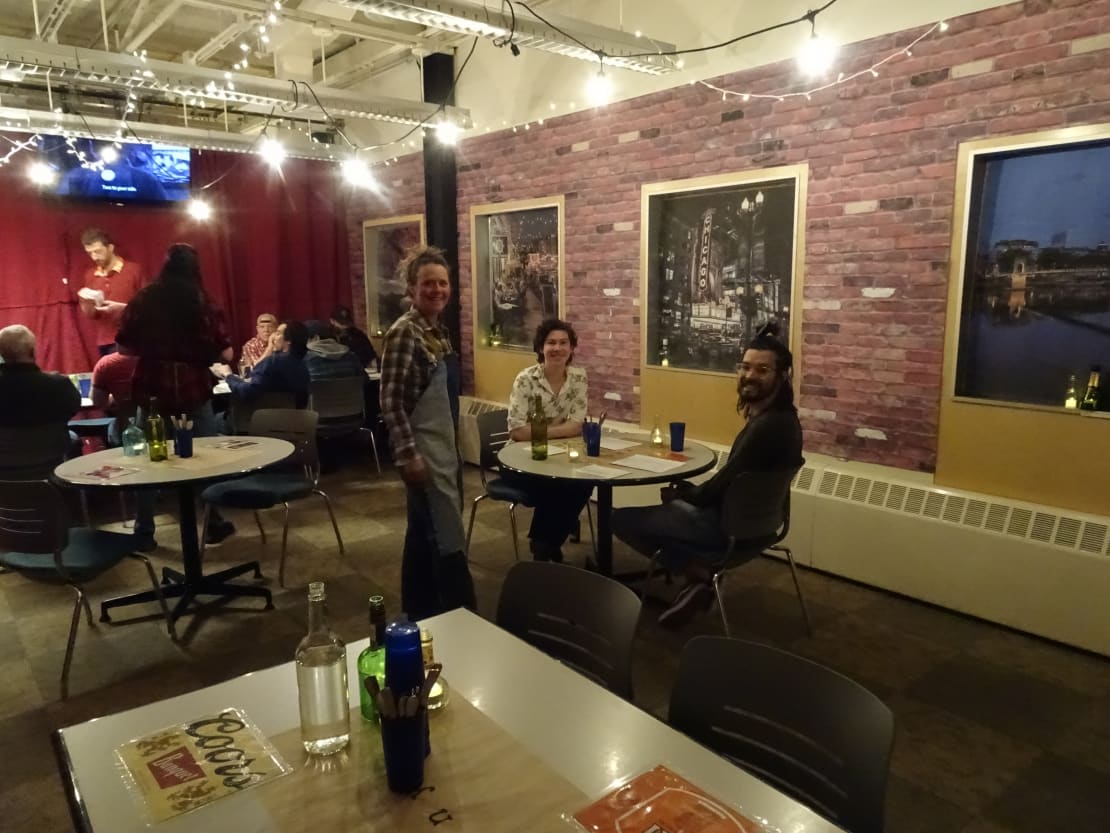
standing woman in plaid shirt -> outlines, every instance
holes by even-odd
[[[390,435],[392,453],[407,487],[408,522],[402,561],[402,606],[412,620],[417,620],[463,606],[476,610],[475,593],[464,550],[465,540],[462,518],[461,462],[457,447],[460,381],[459,361],[441,317],[451,295],[448,265],[442,251],[434,247],[417,247],[409,251],[398,269],[405,278],[412,308],[395,321],[385,336],[381,378],[381,411]]]

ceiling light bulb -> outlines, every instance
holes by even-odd
[[[201,199],[193,198],[187,203],[187,211],[190,217],[199,221],[206,221],[210,219],[212,215],[212,211],[211,207],[208,203]]]
[[[239,43],[239,47],[244,53],[248,52],[250,48],[249,45],[244,42]]]
[[[268,20],[270,24],[277,24],[279,20],[278,16],[274,12],[270,12],[268,16]]]
[[[281,143],[271,138],[267,137],[261,143],[259,147],[259,155],[272,167],[279,168],[286,157],[286,151]]]
[[[586,92],[587,99],[592,106],[603,106],[609,103],[613,94],[613,87],[611,82],[602,69],[595,75],[591,77],[587,83]]]
[[[455,123],[448,121],[443,121],[438,124],[436,130],[436,136],[440,143],[445,145],[452,146],[456,145],[461,131]]]
[[[365,161],[356,157],[351,157],[344,160],[341,164],[341,171],[345,180],[352,186],[360,188],[371,188],[376,185],[376,181]]]
[[[821,75],[830,68],[837,52],[837,44],[813,32],[803,43],[797,59],[799,67],[804,74],[811,76]]]
[[[104,145],[99,152],[100,158],[107,164],[111,165],[118,161],[119,157],[119,153],[115,147],[111,145]]]
[[[29,167],[27,172],[30,179],[33,183],[40,186],[44,186],[52,184],[56,178],[56,172],[51,166],[44,162],[40,161],[34,161]]]

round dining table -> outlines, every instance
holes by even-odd
[[[530,442],[509,442],[498,451],[498,463],[504,469],[516,473],[555,480],[592,483],[596,487],[597,503],[597,570],[603,575],[612,576],[612,512],[613,488],[672,482],[694,476],[711,469],[716,461],[715,452],[698,443],[687,441],[681,453],[673,454],[668,447],[659,448],[652,445],[647,436],[607,434],[602,437],[602,447],[599,457],[586,457],[581,439],[549,441],[549,456],[543,461],[532,460]],[[655,471],[621,466],[619,462],[635,455],[659,461],[667,470]],[[607,448],[606,444],[626,446],[621,448]],[[577,452],[578,457],[572,456],[571,451]]]
[[[273,609],[272,596],[269,588],[231,583],[229,579],[250,572],[261,578],[258,562],[250,562],[207,575],[203,573],[197,532],[196,489],[212,482],[247,474],[283,460],[295,450],[293,444],[282,439],[254,436],[219,436],[193,439],[194,455],[185,459],[171,455],[167,461],[153,462],[146,456],[125,456],[120,447],[70,459],[53,470],[58,481],[83,489],[129,490],[134,489],[175,489],[178,496],[183,572],[163,567],[164,597],[179,599],[170,614],[175,622],[198,596],[225,598],[240,597],[260,597],[266,599],[266,609]],[[158,601],[153,590],[105,600],[101,606],[101,621],[110,621],[107,611],[112,608]]]

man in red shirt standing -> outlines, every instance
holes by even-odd
[[[116,336],[123,310],[142,285],[141,273],[137,263],[125,261],[115,253],[114,243],[105,231],[93,228],[82,232],[81,242],[94,264],[84,273],[83,288],[77,295],[82,313],[96,322],[98,353],[102,356],[115,351]]]

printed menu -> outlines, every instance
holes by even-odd
[[[144,805],[150,822],[161,822],[288,773],[291,769],[267,740],[242,712],[233,707],[220,712],[134,739],[118,747],[116,752],[132,792],[140,804]]]
[[[573,818],[582,828],[591,833],[759,833],[763,828],[664,766],[660,765],[633,778],[575,814]]]

